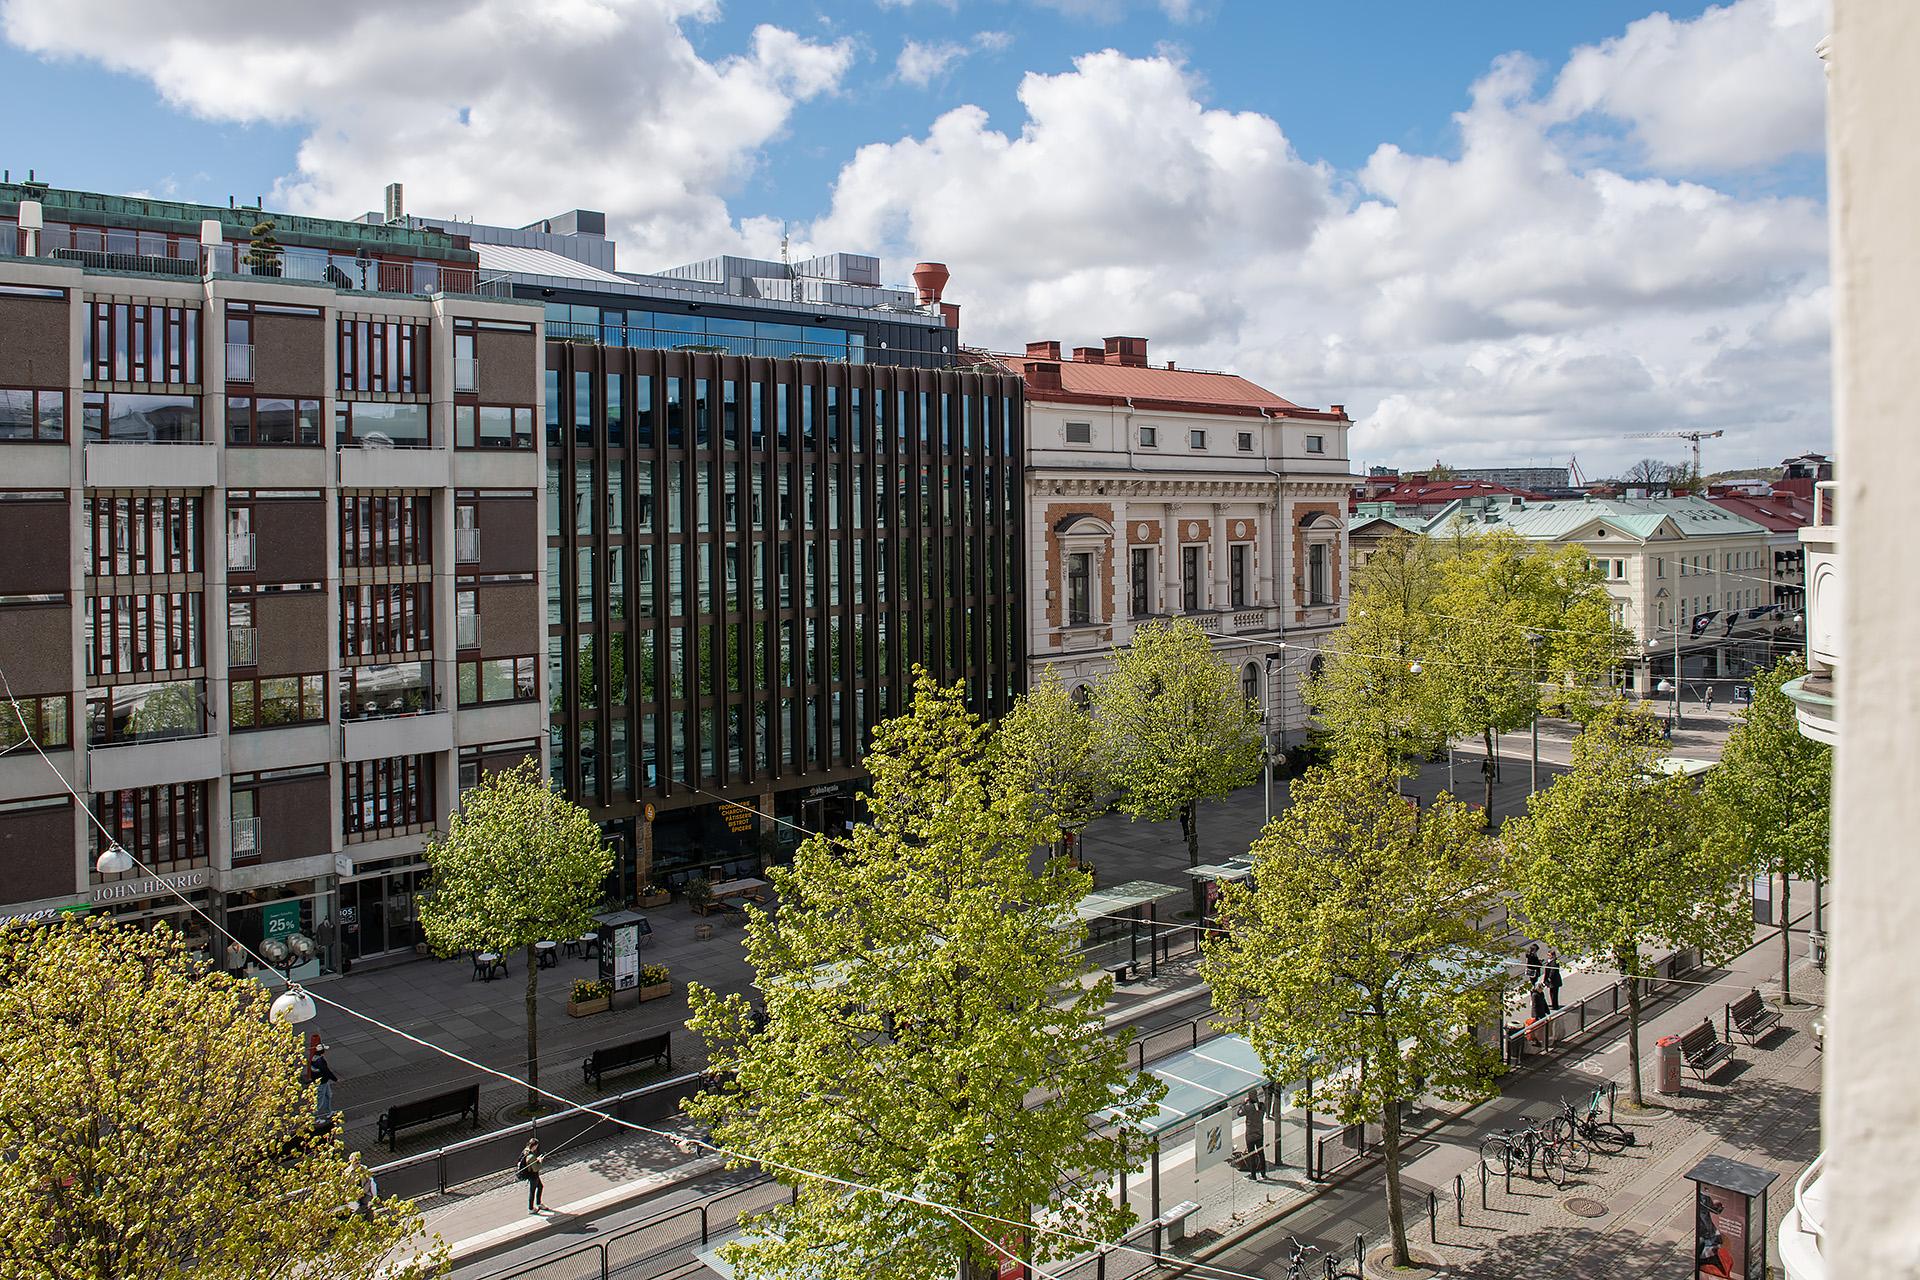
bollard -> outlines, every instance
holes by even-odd
[[[1479,1180],[1483,1211],[1488,1209],[1487,1186],[1487,1171],[1483,1162],[1479,1167]]]
[[[1429,1188],[1429,1214],[1430,1242],[1438,1244],[1437,1231],[1437,1192]]]
[[[1610,1081],[1608,1085],[1608,1123],[1614,1122],[1614,1113],[1615,1097],[1617,1090],[1617,1082]]]
[[[1505,1189],[1506,1194],[1511,1195],[1511,1183],[1513,1168],[1512,1150],[1509,1148],[1506,1153],[1504,1161]]]
[[[1456,1173],[1456,1191],[1455,1195],[1456,1211],[1456,1225],[1464,1228],[1464,1198],[1463,1175]]]

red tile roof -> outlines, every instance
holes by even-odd
[[[1767,496],[1755,496],[1736,494],[1711,495],[1705,500],[1732,513],[1753,521],[1774,532],[1790,532],[1812,524],[1812,503],[1794,493],[1777,491]]]
[[[1016,374],[1028,375],[1031,366],[1044,363],[1059,366],[1061,389],[1037,387],[1029,375],[1026,399],[1040,401],[1119,404],[1131,399],[1137,407],[1236,413],[1251,416],[1259,412],[1344,420],[1344,412],[1306,409],[1238,375],[1111,362],[1098,363],[1062,358],[1056,361],[1030,356],[997,354],[990,357]]]
[[[1467,497],[1511,495],[1536,500],[1541,496],[1494,482],[1471,480],[1404,483],[1385,490],[1371,493],[1364,500],[1374,502],[1387,501],[1415,505],[1436,505]]]

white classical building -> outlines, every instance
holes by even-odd
[[[1109,667],[1110,650],[1128,644],[1138,623],[1189,615],[1214,637],[1216,649],[1239,667],[1248,696],[1260,699],[1271,732],[1300,731],[1305,722],[1299,686],[1323,640],[1342,620],[1346,598],[1346,495],[1353,482],[1346,443],[1351,422],[1339,404],[1323,410],[1304,409],[1237,375],[1149,366],[1144,338],[1114,337],[1064,354],[1058,342],[1030,342],[1024,355],[993,358],[1026,379],[1027,605],[1031,675],[1053,668],[1076,691]]]

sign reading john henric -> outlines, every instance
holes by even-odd
[[[89,895],[93,904],[100,905],[143,899],[171,892],[186,892],[206,887],[210,881],[210,872],[206,867],[170,874],[109,883],[93,886]]]

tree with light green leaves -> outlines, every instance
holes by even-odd
[[[1426,669],[1446,624],[1434,616],[1434,601],[1440,589],[1445,544],[1428,536],[1402,532],[1389,536],[1354,573],[1347,620],[1326,644],[1320,673],[1306,682],[1305,697],[1328,736],[1335,755],[1382,756],[1400,773],[1416,772],[1420,760],[1445,747],[1447,710],[1440,694],[1445,686]]]
[[[1224,933],[1206,944],[1202,965],[1223,1030],[1246,1033],[1271,1078],[1283,1082],[1312,1079],[1312,1104],[1333,1109],[1344,1123],[1378,1122],[1382,1127],[1388,1214],[1396,1265],[1409,1265],[1401,1173],[1403,1105],[1427,1093],[1458,1100],[1485,1096],[1499,1068],[1498,1052],[1473,1038],[1472,1029],[1499,1022],[1505,943],[1482,926],[1503,894],[1499,851],[1469,807],[1444,795],[1425,808],[1397,794],[1395,769],[1382,757],[1349,754],[1308,772],[1293,785],[1292,802],[1255,841],[1252,884],[1225,886],[1217,908]]]
[[[1034,795],[996,784],[988,729],[966,709],[961,686],[941,687],[918,670],[911,711],[874,729],[867,820],[844,838],[816,835],[800,845],[791,868],[769,871],[781,901],[777,917],[750,907],[745,947],[765,1009],[763,1024],[745,997],[689,983],[690,1025],[706,1039],[715,1085],[686,1104],[719,1142],[795,1188],[796,1198],[750,1220],[726,1256],[740,1276],[985,1280],[1003,1256],[989,1240],[1035,1264],[1084,1251],[1070,1236],[1118,1239],[1135,1217],[1111,1198],[1111,1181],[1140,1157],[1123,1132],[1149,1115],[1162,1087],[1129,1067],[1127,1037],[1108,1037],[1101,1021],[1112,979],[1086,984],[1077,907],[1090,881],[1057,859],[1032,872],[1029,854],[1058,830]],[[958,1209],[959,1217],[905,1197]],[[1022,1229],[1033,1222],[1069,1235]]]
[[[267,1016],[272,994],[255,981],[208,973],[171,929],[122,926],[106,918],[63,917],[49,924],[0,929],[0,1180],[0,1275],[48,1280],[226,1280],[230,1277],[328,1276],[349,1280],[410,1280],[444,1273],[446,1253],[439,1243],[416,1253],[422,1220],[407,1200],[369,1197],[367,1172],[331,1133],[315,1133],[315,1086],[303,1082],[304,1037]]]
[[[1600,708],[1572,744],[1572,768],[1530,799],[1527,814],[1508,818],[1502,829],[1522,907],[1534,935],[1571,955],[1596,957],[1626,982],[1632,1104],[1643,1106],[1640,1041],[1641,981],[1649,975],[1652,949],[1694,947],[1710,962],[1737,952],[1751,937],[1751,915],[1742,860],[1705,838],[1701,798],[1691,780],[1660,768],[1664,747],[1653,721],[1644,713],[1619,701]]]
[[[1048,667],[1040,682],[1019,698],[999,722],[991,740],[994,786],[1032,796],[1063,832],[1077,832],[1106,810],[1106,789],[1100,739],[1093,717],[1064,687],[1056,671]]]
[[[1710,836],[1729,856],[1745,859],[1753,872],[1778,879],[1781,951],[1780,1000],[1791,1005],[1791,879],[1823,879],[1828,873],[1832,771],[1832,747],[1801,735],[1793,706],[1780,687],[1806,674],[1806,665],[1791,655],[1753,678],[1753,702],[1741,713],[1740,722],[1727,739],[1718,764],[1703,780]]]
[[[1480,736],[1484,749],[1484,811],[1489,830],[1493,824],[1493,765],[1496,735],[1528,727],[1536,714],[1559,713],[1581,720],[1615,696],[1608,677],[1626,652],[1631,637],[1613,619],[1612,602],[1598,571],[1580,547],[1553,548],[1531,544],[1504,529],[1490,534],[1455,533],[1432,606],[1438,628],[1433,659],[1423,666],[1446,710],[1449,733]]]
[[[1135,820],[1180,820],[1191,866],[1199,866],[1199,805],[1250,784],[1259,777],[1263,747],[1259,711],[1242,693],[1235,670],[1215,653],[1208,637],[1191,619],[1179,618],[1167,624],[1149,622],[1136,629],[1129,647],[1113,652],[1113,670],[1094,685],[1093,710],[1118,807]],[[1193,886],[1192,910],[1196,918],[1204,912],[1203,889],[1197,879]]]
[[[538,762],[530,756],[516,767],[487,776],[461,794],[459,807],[450,815],[448,833],[429,842],[423,856],[431,869],[430,890],[420,896],[420,923],[429,946],[441,956],[464,951],[522,952],[525,969],[527,1108],[539,1111],[537,1018],[539,972],[535,943],[570,938],[589,932],[604,900],[604,884],[614,860],[598,826],[584,809],[562,797],[542,776]]]

